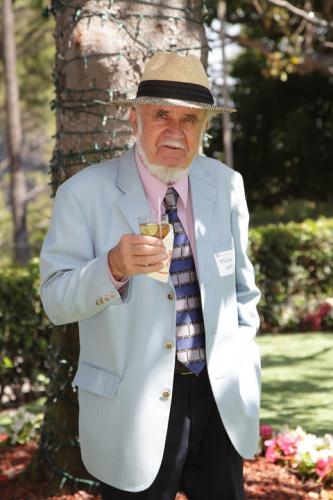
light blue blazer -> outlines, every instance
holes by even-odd
[[[164,284],[143,275],[132,276],[121,297],[109,278],[107,251],[114,246],[123,234],[139,232],[138,217],[150,212],[136,166],[132,149],[121,158],[88,167],[62,184],[57,191],[51,222],[41,253],[41,297],[47,315],[55,325],[79,321],[80,341],[80,355],[78,369],[73,383],[79,390],[79,433],[82,459],[88,471],[98,479],[117,488],[134,492],[148,488],[156,476],[162,460],[171,403],[175,360],[175,348],[169,349],[165,343],[176,342],[175,315],[175,300],[170,299],[170,291],[174,293],[172,282]],[[259,324],[256,308],[260,294],[255,285],[253,268],[246,255],[248,232],[248,213],[241,175],[215,160],[200,155],[192,164],[189,177],[195,229],[198,279],[200,286],[206,337],[206,353],[209,378],[222,421],[235,447],[243,457],[252,457],[257,450],[258,440],[261,373],[258,347],[254,340]]]

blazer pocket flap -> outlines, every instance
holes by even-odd
[[[85,362],[80,362],[76,374],[72,383],[72,385],[86,390],[98,395],[109,398],[112,398],[115,394],[119,384],[120,378],[108,370]]]

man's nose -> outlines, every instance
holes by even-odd
[[[170,123],[168,128],[168,132],[174,139],[183,138],[184,136],[184,130],[181,123],[175,121],[175,122]]]

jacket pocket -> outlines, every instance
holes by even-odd
[[[233,236],[229,238],[218,242],[214,244],[208,254],[205,281],[206,284],[225,281],[225,278],[234,279],[235,269],[235,253]]]
[[[112,398],[116,392],[120,381],[119,377],[108,370],[104,368],[96,366],[86,362],[80,362],[75,376],[73,380],[72,385],[106,398]]]

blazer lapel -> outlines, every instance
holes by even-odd
[[[120,163],[117,181],[117,187],[125,194],[118,199],[118,204],[121,211],[133,230],[133,232],[139,234],[139,228],[138,217],[148,215],[150,211],[146,197],[138,171],[136,166],[134,154],[134,146],[127,153],[120,158]]]
[[[197,271],[200,281],[203,281],[206,265],[206,261],[208,249],[208,243],[211,236],[211,232],[215,228],[211,228],[210,222],[212,215],[216,194],[216,187],[214,184],[214,177],[209,170],[203,167],[201,158],[197,158],[191,167],[189,179],[191,192],[194,228],[195,232],[197,261],[198,268]]]

